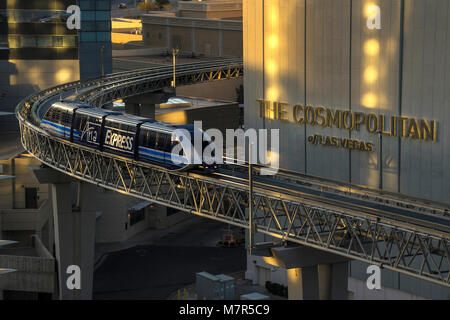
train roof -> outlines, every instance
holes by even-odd
[[[163,131],[167,131],[171,132],[178,128],[179,127],[173,124],[154,120],[151,123],[150,121],[143,124],[142,124],[141,128],[155,130]]]
[[[110,121],[122,123],[130,125],[137,125],[144,122],[148,121],[152,121],[149,119],[132,115],[117,114],[107,115],[106,121]]]
[[[90,107],[92,108],[84,108],[77,111],[78,114],[80,114],[97,117],[102,117],[106,115],[120,115],[120,113],[115,112],[103,109],[98,108],[94,108]]]
[[[77,108],[91,108],[90,106],[82,102],[74,101],[68,100],[70,101],[58,101],[52,104],[51,108],[58,108],[66,110],[72,111]]]

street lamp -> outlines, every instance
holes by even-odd
[[[177,48],[172,48],[173,62],[173,76],[172,87],[176,88],[176,72],[175,68],[176,64],[176,55],[180,54],[179,53],[179,49]]]

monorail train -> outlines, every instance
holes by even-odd
[[[195,133],[193,125],[176,125],[140,117],[94,108],[79,102],[69,101],[61,101],[53,104],[45,114],[41,122],[41,127],[51,135],[91,148],[159,166],[172,171],[186,170],[195,168],[210,172],[217,168],[216,164],[208,165],[203,160],[202,155],[196,155],[202,160],[201,164],[193,164],[193,154],[185,151],[186,141],[182,142],[185,136],[177,136],[175,130],[180,129],[186,130],[193,139]],[[203,132],[196,132],[202,135],[202,151],[211,141]],[[180,154],[171,154],[176,144],[181,145]],[[192,152],[196,152],[189,140]],[[187,155],[191,155],[191,160]]]

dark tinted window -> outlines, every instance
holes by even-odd
[[[55,123],[60,123],[61,119],[62,112],[60,109],[56,108],[51,108],[53,109],[50,109],[46,116],[47,120],[48,120]]]
[[[76,128],[76,129],[80,130],[84,130],[87,120],[87,116],[85,115],[77,115],[76,118],[77,123],[75,124]]]
[[[162,133],[158,133],[157,136],[157,140],[156,149],[160,150],[161,151],[170,152],[170,136],[167,134]]]
[[[72,113],[67,111],[63,113],[62,116],[61,120],[63,125],[70,126],[71,126],[72,118]]]
[[[49,120],[51,120],[52,116],[53,109],[51,107],[46,113],[44,117],[44,119]]]
[[[38,198],[37,197],[37,188],[25,188],[25,207],[28,209],[35,209],[38,207],[37,202]]]
[[[150,148],[155,148],[156,137],[156,133],[153,131],[148,130],[144,130],[142,131],[143,137],[143,147]]]
[[[135,126],[126,124],[123,124],[119,122],[107,121],[105,124],[106,127],[117,129],[126,132],[135,132],[136,128]]]

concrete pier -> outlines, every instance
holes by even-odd
[[[155,112],[156,104],[160,104],[166,102],[171,97],[175,95],[175,90],[171,88],[167,88],[169,89],[160,90],[156,92],[148,93],[136,96],[131,97],[124,99],[125,105],[125,113],[144,117],[148,118],[155,119]]]
[[[71,190],[70,183],[60,183],[52,185],[53,214],[55,230],[55,256],[57,261],[59,296],[61,300],[87,300],[92,299],[95,232],[95,223],[96,217],[95,212],[84,211],[85,207],[89,207],[89,198],[83,192],[83,183],[79,184],[81,188],[80,192],[82,201],[80,211],[72,211]],[[80,288],[70,289],[67,283],[69,278],[74,273],[67,273],[69,266],[76,266],[80,268],[81,284]],[[94,200],[91,195],[92,202]]]
[[[247,270],[246,277],[252,279],[254,284],[261,282],[260,269],[267,269],[267,266],[278,267],[280,271],[285,270],[285,282],[288,288],[288,300],[344,300],[348,299],[348,259],[343,257],[312,248],[303,246],[296,247],[277,247],[261,250],[263,251],[254,250],[255,255],[249,256],[247,264]],[[284,278],[275,275],[275,277]]]
[[[95,234],[96,212],[92,210],[95,200],[94,186],[87,183],[78,182],[70,177],[50,168],[46,168],[34,167],[32,171],[40,183],[47,183],[51,185],[51,196],[53,214],[54,228],[54,255],[57,262],[58,284],[57,282],[59,300],[87,300],[92,299]],[[81,288],[69,288],[67,281],[70,277],[72,281],[74,273],[67,273],[69,266],[74,266],[79,267]],[[78,187],[75,193],[72,187],[72,183],[77,183]]]

